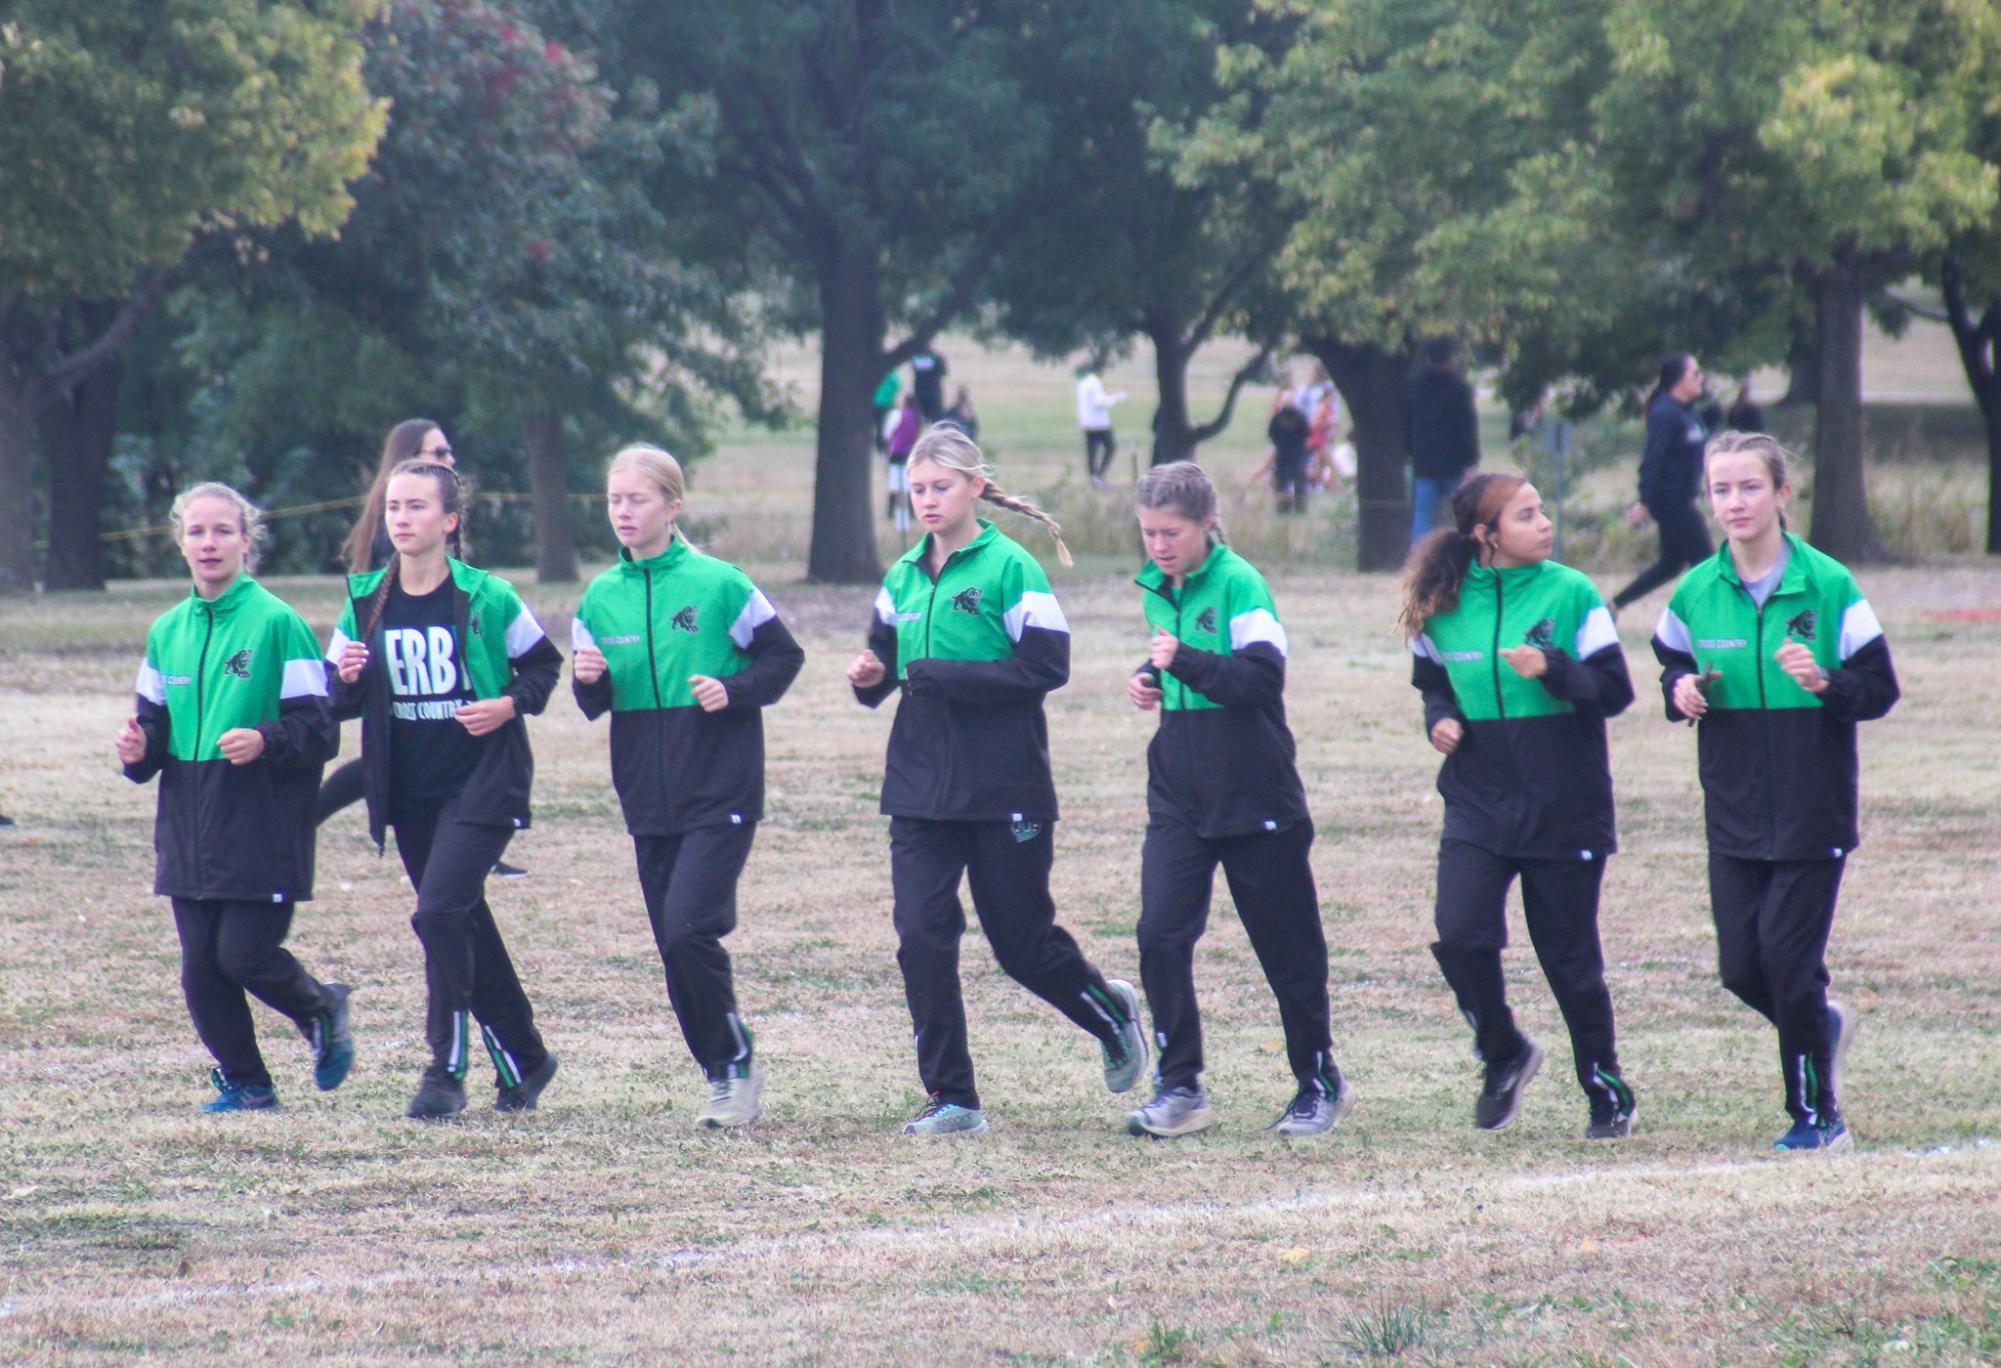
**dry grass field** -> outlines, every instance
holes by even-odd
[[[1771,1033],[1715,983],[1691,733],[1661,721],[1641,611],[1623,625],[1642,701],[1612,725],[1624,849],[1608,871],[1603,932],[1639,1125],[1626,1143],[1589,1146],[1562,1027],[1525,944],[1508,958],[1518,1013],[1551,1054],[1512,1130],[1471,1129],[1477,1065],[1426,947],[1438,805],[1387,580],[1297,564],[1272,575],[1294,642],[1290,708],[1314,814],[1339,1054],[1360,1101],[1340,1132],[1301,1146],[1263,1132],[1290,1094],[1274,1009],[1224,891],[1198,961],[1219,1130],[1177,1143],[1130,1140],[1090,1043],[1004,978],[969,934],[964,979],[991,1135],[921,1143],[897,1132],[919,1100],[889,921],[886,836],[874,803],[889,716],[855,707],[840,674],[858,644],[872,591],[798,584],[803,439],[739,439],[700,473],[694,515],[763,582],[810,653],[805,674],[769,719],[771,806],[742,888],[737,990],[771,1072],[767,1117],[746,1134],[700,1135],[689,1124],[701,1090],[668,1010],[607,771],[604,738],[561,693],[534,726],[537,822],[509,854],[533,873],[490,892],[562,1071],[533,1116],[487,1112],[481,1072],[462,1123],[427,1127],[400,1116],[422,1062],[421,977],[406,882],[347,812],[322,831],[318,901],[300,911],[291,944],[312,970],[352,982],[361,1059],[342,1091],[315,1093],[304,1048],[269,1012],[258,1017],[286,1109],[274,1115],[201,1116],[207,1064],[180,1004],[170,914],[149,892],[152,792],[119,779],[109,753],[146,623],[183,589],[164,582],[0,606],[0,807],[23,824],[0,835],[0,1359],[11,1362],[274,1361],[1656,1364],[2001,1362],[2001,797],[2000,574],[1975,561],[1863,574],[1895,648],[1906,699],[1864,737],[1864,845],[1850,866],[1830,964],[1863,1025],[1843,1089],[1858,1147],[1830,1160],[1770,1153],[1782,1128]],[[1057,579],[1074,632],[1073,680],[1048,706],[1061,797],[1055,886],[1063,919],[1108,973],[1134,975],[1144,744],[1152,723],[1122,701],[1142,636],[1128,560],[1102,553]],[[1011,460],[1045,488],[1071,466],[1060,372],[1046,442],[1017,441]],[[337,604],[326,581],[273,582],[324,633]],[[516,580],[558,639],[578,590]],[[1216,451],[1225,470],[1255,457],[1244,435]],[[1032,403],[1001,382],[990,410]]]

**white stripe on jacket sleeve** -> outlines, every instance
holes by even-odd
[[[1604,648],[1618,644],[1618,635],[1608,609],[1601,605],[1592,608],[1581,623],[1576,635],[1574,655],[1580,661],[1586,659]]]
[[[597,646],[596,639],[580,616],[573,616],[570,633],[570,638],[573,651]]]
[[[325,657],[326,661],[332,666],[337,669],[346,647],[351,640],[338,626],[331,633]]]
[[[755,630],[763,624],[776,618],[776,610],[762,591],[754,588],[750,597],[729,630],[730,637],[740,650],[748,650]]]
[[[319,659],[293,659],[285,661],[281,691],[281,700],[303,697],[326,697],[328,692],[326,663]]]
[[[1420,657],[1442,666],[1444,662],[1437,646],[1427,634],[1421,633],[1410,642],[1410,648],[1414,656]]]
[[[1006,629],[1011,640],[1018,643],[1025,629],[1031,626],[1054,632],[1069,633],[1067,620],[1055,596],[1047,592],[1030,590],[1023,593],[1021,599],[1007,611],[1004,618]]]
[[[1695,653],[1693,639],[1686,625],[1673,611],[1670,606],[1663,610],[1655,628],[1654,636],[1670,649],[1692,657]]]
[[[1263,643],[1273,646],[1281,657],[1288,656],[1288,637],[1283,627],[1272,613],[1263,608],[1256,608],[1233,617],[1229,624],[1232,651],[1242,651],[1252,644]]]
[[[146,699],[156,705],[165,705],[164,684],[162,675],[150,660],[143,660],[139,668],[135,682],[135,694]]]
[[[886,586],[879,590],[873,605],[875,614],[878,620],[887,625],[895,626],[896,610],[894,601]]]
[[[1845,663],[1866,645],[1884,635],[1880,622],[1866,599],[1858,598],[1846,608],[1843,614],[1839,640],[1839,661]]]
[[[509,625],[506,632],[505,645],[509,659],[517,659],[526,654],[545,634],[541,626],[524,602],[520,611]]]

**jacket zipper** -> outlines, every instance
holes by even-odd
[[[646,567],[642,569],[645,593],[644,601],[649,669],[656,711],[664,707],[659,682],[655,652],[654,622],[652,615],[651,567]]]
[[[1500,721],[1506,721],[1505,707],[1502,695],[1502,683],[1499,670],[1499,649],[1502,631],[1503,599],[1501,579],[1497,570],[1494,581],[1495,585],[1496,604],[1490,660],[1497,716]]]
[[[1761,744],[1764,763],[1763,773],[1768,779],[1772,772],[1770,713],[1767,704],[1764,658],[1762,648],[1763,604],[1756,604],[1754,616],[1754,648],[1753,661],[1757,680],[1760,715]],[[1770,830],[1768,836],[1768,858],[1776,858],[1777,817],[1774,812],[1770,819]],[[1771,812],[1771,805],[1767,803],[1767,811]],[[1777,585],[1772,592],[1777,594]]]
[[[192,751],[196,764],[200,762],[205,688],[205,673],[206,659],[214,629],[214,608],[212,603],[204,603],[202,607],[207,624],[198,660],[196,684],[195,741]],[[201,870],[199,803],[197,798],[197,817],[190,837],[196,844],[194,864],[199,878]],[[207,880],[199,879],[205,885]]]

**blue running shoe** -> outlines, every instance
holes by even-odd
[[[202,1112],[221,1113],[280,1109],[274,1086],[268,1085],[242,1084],[226,1080],[218,1068],[211,1071],[211,1079],[219,1095],[201,1107]]]
[[[1808,1151],[1836,1151],[1851,1148],[1852,1140],[1844,1122],[1838,1117],[1819,1121],[1811,1120],[1797,1120],[1786,1135],[1774,1142],[1773,1149],[1783,1152]]]
[[[343,1084],[351,1069],[356,1054],[351,1032],[348,1002],[350,990],[344,983],[332,982],[325,986],[335,1001],[332,1007],[315,1018],[313,1029],[315,1056],[314,1081],[320,1091],[331,1091]]]
[[[988,1131],[988,1123],[980,1110],[942,1101],[934,1095],[918,1114],[904,1124],[903,1133],[913,1135],[933,1135],[982,1133]]]

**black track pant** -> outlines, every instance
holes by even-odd
[[[1088,477],[1095,479],[1102,477],[1112,462],[1115,452],[1115,440],[1113,430],[1109,428],[1096,429],[1083,429]]]
[[[1674,579],[1682,569],[1706,559],[1713,551],[1708,531],[1702,517],[1691,503],[1657,508],[1649,504],[1648,511],[1658,525],[1661,551],[1658,559],[1615,596],[1614,607],[1621,608]]]
[[[364,773],[362,760],[356,758],[343,763],[327,775],[320,789],[316,815],[316,825],[323,824],[329,817],[362,799],[364,792]]]
[[[1489,1064],[1511,1059],[1524,1045],[1506,1000],[1500,953],[1507,943],[1506,895],[1517,874],[1521,878],[1526,925],[1540,964],[1568,1028],[1579,1085],[1593,1101],[1618,1103],[1621,1094],[1604,1080],[1621,1078],[1616,1054],[1613,1009],[1605,983],[1597,920],[1604,863],[1600,860],[1528,860],[1505,857],[1463,841],[1444,840],[1439,853],[1434,954],[1462,1012],[1473,1026],[1477,1054]]]
[[[548,1053],[534,1024],[533,1010],[521,986],[484,895],[484,880],[509,843],[511,828],[470,824],[457,820],[462,798],[456,795],[428,813],[398,815],[392,820],[400,856],[418,894],[412,925],[424,949],[427,992],[426,1034],[434,1064],[463,1079],[469,1064],[469,1017],[478,1020],[501,1087],[510,1087],[541,1066]]]
[[[1279,1005],[1290,1066],[1300,1088],[1338,1094],[1340,1075],[1332,1060],[1327,954],[1309,856],[1315,829],[1307,821],[1276,831],[1205,839],[1179,820],[1156,815],[1150,820],[1142,850],[1142,912],[1138,927],[1142,977],[1159,1047],[1157,1081],[1164,1087],[1196,1088],[1203,1066],[1201,1027],[1194,986],[1193,954],[1208,919],[1215,867],[1221,864],[1241,921]]]
[[[1722,984],[1777,1026],[1787,1111],[1795,1120],[1834,1119],[1840,1115],[1830,1070],[1832,1040],[1828,1028],[1826,990],[1830,979],[1823,960],[1846,859],[1775,862],[1710,855],[1709,874]]]
[[[333,1008],[333,999],[284,947],[295,905],[173,898],[171,903],[182,950],[181,980],[187,1006],[197,1034],[228,1082],[266,1087],[272,1084],[260,1051],[246,994],[253,995],[292,1022],[310,1041],[316,1016]]]
[[[670,836],[635,835],[638,872],[651,926],[663,965],[668,994],[689,1050],[710,1079],[747,1071],[751,1060],[751,1040],[736,1013],[730,958],[720,942],[736,925],[736,887],[753,842],[755,823],[701,829]]]
[[[1124,1022],[1121,1005],[1067,932],[1057,926],[1048,882],[1053,860],[1053,823],[945,822],[898,816],[890,821],[894,922],[899,939],[898,958],[914,1027],[921,1081],[927,1092],[946,1102],[978,1108],[958,970],[959,946],[967,922],[957,894],[962,876],[968,878],[975,911],[1001,969],[1101,1041],[1113,1041]]]

